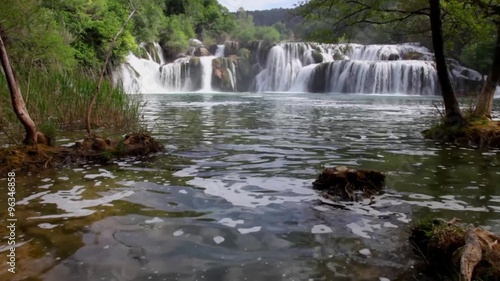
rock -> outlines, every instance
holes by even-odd
[[[235,69],[234,62],[232,58],[217,58],[212,61],[213,70],[212,75],[212,88],[221,91],[227,92],[231,92],[235,91],[234,84],[234,76],[231,69]]]
[[[387,59],[387,60],[392,61],[399,60],[400,58],[398,54],[390,54]]]
[[[311,54],[313,59],[315,63],[322,63],[324,61],[324,57],[323,56],[320,52],[316,50],[312,50],[311,52],[312,52]]]
[[[194,53],[194,55],[199,57],[200,56],[210,56],[212,55],[209,50],[204,47],[199,47],[199,49],[198,47]]]
[[[330,199],[336,199],[352,201],[359,201],[365,198],[369,198],[374,195],[381,193],[384,186],[385,179],[385,175],[381,172],[369,170],[360,170],[350,169],[344,166],[338,166],[334,168],[327,168],[319,175],[317,180],[313,184],[314,189],[322,191],[323,196]]]
[[[227,41],[224,43],[225,47],[224,52],[224,56],[227,57],[231,55],[237,55],[237,53],[240,48],[240,43],[237,41]]]
[[[212,54],[216,54],[218,47],[218,45],[217,44],[213,44],[208,47],[208,51]]]

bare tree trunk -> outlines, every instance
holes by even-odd
[[[12,68],[4,42],[2,36],[4,33],[2,25],[0,23],[0,57],[2,65],[3,70],[6,77],[10,92],[11,99],[13,108],[16,115],[24,127],[26,132],[26,135],[23,143],[27,145],[33,145],[37,143],[37,129],[35,124],[31,118],[27,110],[26,105],[21,92],[18,81],[13,68]]]
[[[107,52],[104,64],[103,65],[98,79],[98,83],[95,91],[89,104],[87,108],[86,115],[86,130],[90,138],[92,135],[91,122],[91,118],[92,110],[95,104],[100,91],[100,88],[109,59],[112,53],[113,48],[116,42],[120,35],[124,30],[127,24],[134,14],[136,9],[134,7],[131,12],[123,24],[120,30],[117,32],[110,45]]]
[[[480,117],[484,117],[491,118],[491,113],[495,91],[497,86],[500,81],[500,24],[497,24],[497,39],[495,49],[494,58],[491,71],[490,72],[479,96],[478,99],[475,111],[475,115]]]
[[[464,124],[464,120],[460,110],[459,104],[457,100],[449,76],[444,51],[444,46],[442,32],[442,25],[440,5],[440,0],[429,0],[430,8],[430,17],[432,33],[432,38],[435,55],[436,66],[445,108],[445,122],[449,125],[456,125],[460,126]]]

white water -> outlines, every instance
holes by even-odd
[[[190,75],[189,69],[186,64],[189,63],[189,57],[177,59],[174,63],[166,64],[161,67],[161,71],[160,75],[161,81],[165,87],[168,92],[178,92],[182,91],[189,90],[190,83],[188,83]]]
[[[215,55],[215,57],[224,57],[225,46],[223,43],[222,45],[218,45]]]
[[[321,92],[350,93],[395,94],[400,93],[422,95],[434,94],[438,92],[437,76],[432,59],[433,55],[427,48],[414,44],[384,45],[334,44],[298,43],[282,43],[271,48],[266,60],[258,50],[259,64],[265,63],[265,67],[255,78],[255,89],[259,92],[284,91],[303,92],[316,91]],[[128,93],[155,93],[189,91],[212,92],[212,59],[223,56],[227,45],[218,45],[215,56],[200,57],[201,68],[201,87],[194,88],[191,76],[199,71],[190,71],[189,58],[182,58],[166,65],[162,49],[156,42],[153,48],[144,44],[139,45],[145,50],[149,49],[151,53],[147,53],[148,59],[140,59],[131,54],[126,57],[127,61],[115,71],[115,83],[121,82]],[[456,89],[466,89],[472,85],[471,81],[481,79],[480,74],[473,70],[460,66],[457,62],[450,60],[450,71]],[[223,90],[227,91],[237,91],[237,78],[240,74],[234,63],[225,62],[224,69],[228,71],[228,78],[231,84]]]
[[[277,91],[307,92],[311,90],[311,85],[316,90],[337,93],[399,93],[425,95],[437,93],[439,86],[433,60],[433,55],[427,48],[414,44],[388,45],[332,44],[285,43],[272,48],[268,57],[266,68],[259,73],[256,78],[256,88],[258,92]],[[477,80],[478,73],[459,66],[453,66],[455,78]],[[314,64],[313,52],[323,57],[323,64]],[[461,83],[458,79],[456,83]]]
[[[310,82],[312,78],[314,71],[318,64],[311,64],[301,69],[295,81],[290,90],[292,92],[307,92],[308,89],[307,89]]]
[[[115,84],[121,83],[125,91],[132,94],[139,93],[163,93],[167,91],[167,89],[161,81],[159,70],[160,65],[152,60],[141,59],[131,53],[126,56],[126,63],[121,64],[115,71],[113,74],[113,80]],[[138,72],[141,75],[137,75]]]
[[[200,92],[212,92],[212,85],[211,87],[212,77],[213,67],[212,62],[215,57],[216,56],[208,56],[204,57],[200,57],[200,62],[202,66],[202,83]]]

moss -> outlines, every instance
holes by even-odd
[[[141,133],[134,133],[136,134],[127,135],[124,139],[119,141],[95,137],[87,138],[71,147],[53,147],[41,144],[31,146],[19,145],[0,149],[0,173],[4,174],[12,170],[31,171],[35,171],[48,168],[54,168],[59,167],[65,164],[86,160],[101,162],[106,162],[114,158],[129,156],[144,156],[162,151],[164,147],[149,135]]]
[[[246,48],[240,48],[237,55],[240,57],[247,59],[249,59],[251,54],[250,50]]]
[[[450,277],[454,280],[458,280],[460,273],[460,263],[466,242],[467,233],[472,230],[477,232],[480,235],[486,232],[482,229],[467,228],[454,222],[448,222],[436,219],[426,219],[414,223],[410,228],[410,243],[413,247],[415,252],[422,257],[426,264],[430,274],[435,275],[440,279],[444,279],[444,276]],[[475,268],[472,280],[500,280],[500,274],[490,263],[486,261],[487,257],[483,256],[483,260],[480,261]]]
[[[450,126],[442,122],[435,124],[429,129],[422,132],[424,137],[430,139],[444,143],[453,143],[460,146],[479,148],[500,148],[500,122],[496,121],[492,121],[484,118],[467,118],[464,126]]]

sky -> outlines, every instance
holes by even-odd
[[[235,12],[241,7],[248,11],[255,10],[263,10],[277,8],[293,8],[296,3],[300,1],[296,0],[218,0],[219,3],[227,7],[231,12]]]

